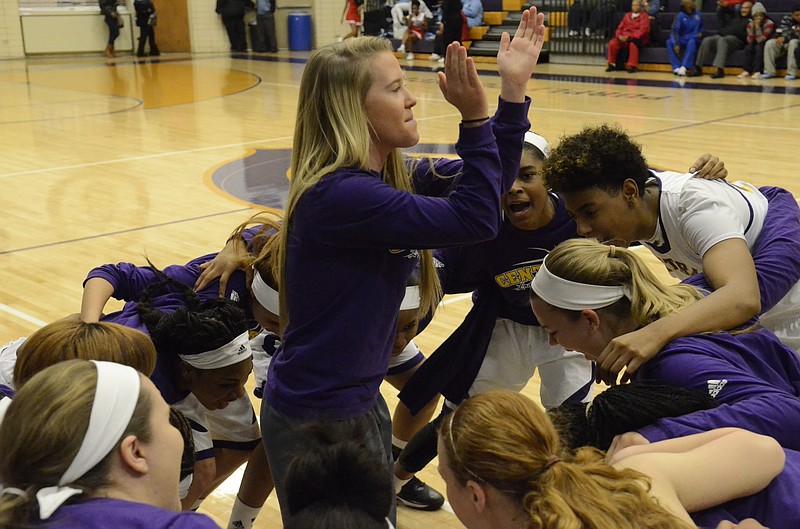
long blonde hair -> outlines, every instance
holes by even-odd
[[[454,476],[463,485],[470,481],[490,485],[517,503],[525,511],[531,529],[688,529],[692,527],[665,510],[649,493],[650,481],[648,477],[632,469],[618,470],[604,462],[604,453],[594,448],[582,448],[571,454],[565,451],[551,422],[537,405],[525,396],[509,391],[484,393],[467,400],[442,425],[440,437]]]
[[[601,310],[608,311],[620,317],[629,315],[637,327],[644,326],[671,313],[679,310],[703,297],[693,286],[681,284],[669,285],[663,282],[649,269],[638,255],[626,248],[610,246],[591,239],[571,239],[561,243],[549,253],[546,259],[547,270],[561,278],[580,283],[599,285],[610,285],[627,287],[630,292],[630,300],[623,298],[612,305]]]
[[[56,485],[78,453],[89,424],[97,383],[97,369],[91,362],[84,360],[69,360],[47,368],[35,375],[16,395],[9,407],[0,428],[0,477],[5,487],[13,487],[24,491],[21,495],[6,493],[0,495],[0,527],[7,529],[31,527],[31,519],[37,506],[36,493],[39,489]],[[108,476],[111,460],[118,453],[115,448],[98,464],[69,486],[82,490],[85,495],[92,496],[110,484]],[[149,443],[152,437],[149,416],[152,403],[146,393],[140,392],[131,420],[120,440],[129,435],[136,435],[142,442]]]
[[[286,247],[291,219],[300,198],[326,175],[343,168],[369,169],[369,157],[371,142],[371,127],[366,115],[365,100],[372,83],[371,68],[375,57],[382,53],[392,53],[390,40],[374,37],[359,37],[326,46],[315,51],[311,56],[305,68],[300,85],[298,111],[294,134],[291,167],[291,180],[285,211],[285,221],[282,226],[280,242],[277,246],[275,263],[278,282],[283,285],[285,276]],[[420,284],[422,309],[427,307],[433,312],[441,296],[441,290],[430,250],[420,250],[421,279]],[[413,187],[407,166],[399,149],[394,149],[390,154],[383,169],[382,176],[385,183],[399,190],[413,192]],[[281,328],[289,322],[285,288],[279,290],[281,309]]]
[[[249,254],[249,259],[242,264],[246,267],[253,267],[267,284],[277,290],[279,289],[277,278],[277,261],[276,256],[281,240],[280,232],[283,219],[281,214],[274,212],[259,212],[236,227],[229,238],[230,239],[241,237],[244,231],[252,226],[261,225],[262,227],[252,239]]]

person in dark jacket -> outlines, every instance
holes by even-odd
[[[160,53],[155,41],[156,9],[151,0],[135,0],[134,5],[136,16],[136,24],[140,29],[139,42],[137,52],[137,57],[144,57],[145,42],[149,40],[149,44],[150,56],[159,56]]]
[[[704,38],[701,42],[694,66],[686,76],[693,77],[702,76],[702,65],[710,61],[713,53],[713,59],[711,63],[717,70],[710,76],[715,79],[725,77],[724,68],[728,57],[735,51],[743,48],[747,40],[747,28],[750,21],[750,16],[753,2],[747,1],[742,3],[739,15],[719,30],[718,34]]]
[[[217,0],[216,8],[216,12],[220,17],[225,27],[231,46],[231,51],[236,52],[247,52],[247,45],[245,35],[245,28],[244,17],[246,9],[255,7],[252,0]]]

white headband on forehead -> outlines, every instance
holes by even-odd
[[[625,297],[629,298],[626,287],[618,286],[596,285],[570,281],[559,277],[551,273],[546,266],[547,258],[534,276],[531,286],[534,293],[545,302],[558,308],[569,310],[599,309],[608,306]]]
[[[36,494],[39,505],[41,520],[47,519],[70,497],[83,492],[79,489],[67,486],[84,475],[101,461],[116,447],[129,424],[139,398],[140,390],[140,382],[139,373],[131,367],[111,362],[93,361],[97,369],[97,383],[87,430],[77,454],[59,481],[58,486],[42,488]]]
[[[418,309],[421,303],[420,296],[420,290],[419,286],[407,286],[405,290],[405,294],[403,299],[399,310],[407,310]]]
[[[251,285],[251,290],[256,300],[263,308],[277,316],[280,316],[279,293],[265,282],[258,271],[253,268],[253,279]]]
[[[543,154],[545,158],[549,158],[551,151],[549,144],[545,138],[533,132],[525,132],[524,138],[524,142],[534,146]]]
[[[193,355],[184,355],[178,354],[179,358],[191,366],[203,370],[208,370],[226,367],[242,361],[252,356],[252,350],[249,341],[249,333],[246,331],[229,342],[216,349]]]

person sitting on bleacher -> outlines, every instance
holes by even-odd
[[[658,45],[662,43],[659,31],[659,26],[657,18],[658,13],[662,11],[660,0],[642,0],[641,10],[647,14],[650,21],[650,37],[649,41],[651,45]]]
[[[681,9],[674,21],[670,37],[667,41],[666,46],[673,72],[680,76],[685,76],[687,72],[687,67],[692,68],[700,41],[703,37],[704,28],[702,17],[696,9],[695,0],[681,0]]]
[[[732,19],[735,19],[740,10],[744,0],[717,0],[716,14],[718,27],[722,28],[728,25]]]
[[[793,80],[797,78],[798,64],[798,54],[800,54],[800,22],[800,3],[795,3],[792,9],[792,14],[783,17],[776,32],[777,37],[766,42],[764,53],[764,71],[759,77],[763,79],[768,79],[776,76],[776,58],[788,53],[787,64],[787,72],[785,79]]]
[[[471,28],[476,27],[482,24],[484,11],[483,7],[482,0],[463,0],[463,5],[462,12],[466,18],[468,27]]]
[[[764,62],[763,60],[765,43],[772,37],[775,29],[775,25],[773,21],[767,17],[766,9],[761,2],[757,2],[753,5],[752,12],[752,19],[747,27],[747,43],[744,50],[745,54],[745,59],[742,72],[738,76],[739,78],[760,77]]]
[[[702,66],[710,61],[713,55],[712,65],[717,68],[711,77],[717,79],[725,76],[724,68],[728,57],[735,51],[743,48],[747,39],[747,28],[750,21],[750,15],[753,3],[748,0],[741,4],[740,15],[732,20],[725,26],[720,29],[717,35],[709,36],[703,39],[700,45],[695,65],[687,75],[691,77],[702,76]]]
[[[608,43],[607,72],[617,70],[616,62],[618,53],[623,49],[628,49],[628,58],[626,62],[626,70],[630,73],[635,73],[638,69],[640,48],[648,44],[650,29],[650,20],[647,14],[641,11],[641,0],[632,0],[630,12],[626,13],[617,28],[615,36]]]

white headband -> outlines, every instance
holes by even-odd
[[[551,273],[546,266],[546,258],[535,275],[531,284],[531,288],[536,295],[549,304],[561,309],[570,310],[599,309],[610,305],[624,297],[629,297],[626,287],[618,286],[596,285],[570,281],[559,277]]]
[[[140,382],[139,373],[131,367],[111,362],[93,361],[97,369],[97,383],[87,430],[77,454],[59,481],[57,486],[42,488],[36,493],[42,521],[49,518],[66,500],[77,494],[82,494],[82,490],[66,486],[80,478],[93,468],[113,450],[128,427],[139,398],[140,390]]]
[[[551,151],[549,144],[545,138],[535,133],[529,131],[525,133],[524,138],[524,142],[534,146],[543,154],[545,158],[549,158]]]
[[[407,310],[418,309],[421,303],[420,296],[420,290],[419,286],[407,286],[405,290],[405,294],[400,306],[400,310]]]
[[[253,272],[253,279],[251,285],[251,290],[256,300],[263,308],[277,316],[280,316],[279,299],[279,293],[265,282],[258,271],[254,269]]]
[[[252,356],[252,350],[249,341],[249,333],[246,331],[234,339],[216,349],[193,355],[184,355],[178,354],[179,358],[191,366],[203,370],[208,370],[222,368],[235,364]]]

